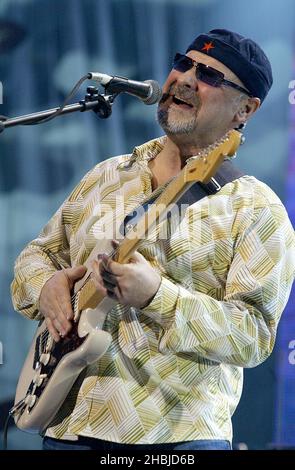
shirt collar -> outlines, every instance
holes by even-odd
[[[151,140],[139,146],[136,146],[133,151],[128,160],[120,163],[116,169],[122,169],[131,166],[135,162],[141,164],[146,164],[157,156],[163,148],[166,140],[166,136],[162,136]]]

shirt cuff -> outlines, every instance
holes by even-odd
[[[158,290],[156,294],[150,303],[145,307],[140,310],[156,322],[160,324],[164,327],[168,327],[174,321],[176,308],[179,296],[179,287],[168,279],[162,276],[161,283]]]
[[[19,285],[14,282],[11,289],[12,293],[12,298],[14,309],[18,311],[27,318],[32,319],[39,321],[44,318],[39,309],[39,304],[41,291],[45,284],[57,271],[56,270],[49,272],[45,272],[34,277],[32,282],[27,281],[25,285]]]

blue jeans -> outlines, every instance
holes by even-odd
[[[97,439],[80,436],[77,441],[61,440],[48,437],[44,437],[43,442],[43,450],[99,450],[105,452],[119,451],[130,452],[136,451],[155,452],[155,451],[160,452],[178,451],[187,450],[231,450],[231,445],[229,441],[225,440],[198,440],[173,443],[153,444],[124,444],[113,442],[105,441]]]

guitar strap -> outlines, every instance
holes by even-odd
[[[215,194],[220,191],[223,186],[235,180],[244,175],[244,173],[237,167],[233,164],[231,160],[227,159],[220,166],[218,170],[215,174],[210,180],[208,184],[197,182],[189,188],[177,202],[178,205],[185,204],[191,205],[206,196]]]
[[[223,186],[235,180],[244,175],[244,174],[239,168],[234,165],[230,159],[226,159],[220,166],[216,173],[207,184],[198,182],[194,183],[180,198],[176,203],[179,208],[182,204],[187,205],[191,205],[209,195],[213,195],[220,191]],[[125,236],[129,229],[137,223],[140,211],[136,210],[126,216],[122,225],[120,228],[120,232]],[[141,206],[146,210],[150,204],[154,203],[159,195],[159,191],[156,191],[156,195],[153,196]]]

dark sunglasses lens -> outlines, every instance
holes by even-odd
[[[196,69],[196,72],[197,78],[211,86],[218,87],[222,84],[223,80],[224,77],[222,73],[210,67],[208,67],[202,64],[199,64]]]
[[[193,63],[191,59],[183,54],[177,53],[174,58],[173,64],[173,68],[178,71],[183,72],[185,72],[193,67]]]
[[[224,77],[223,73],[216,70],[203,64],[198,64],[196,68],[196,78],[212,86],[217,87],[221,86]],[[185,72],[189,70],[193,67],[194,63],[190,58],[183,54],[177,53],[174,58],[173,65],[174,69],[181,72]]]

